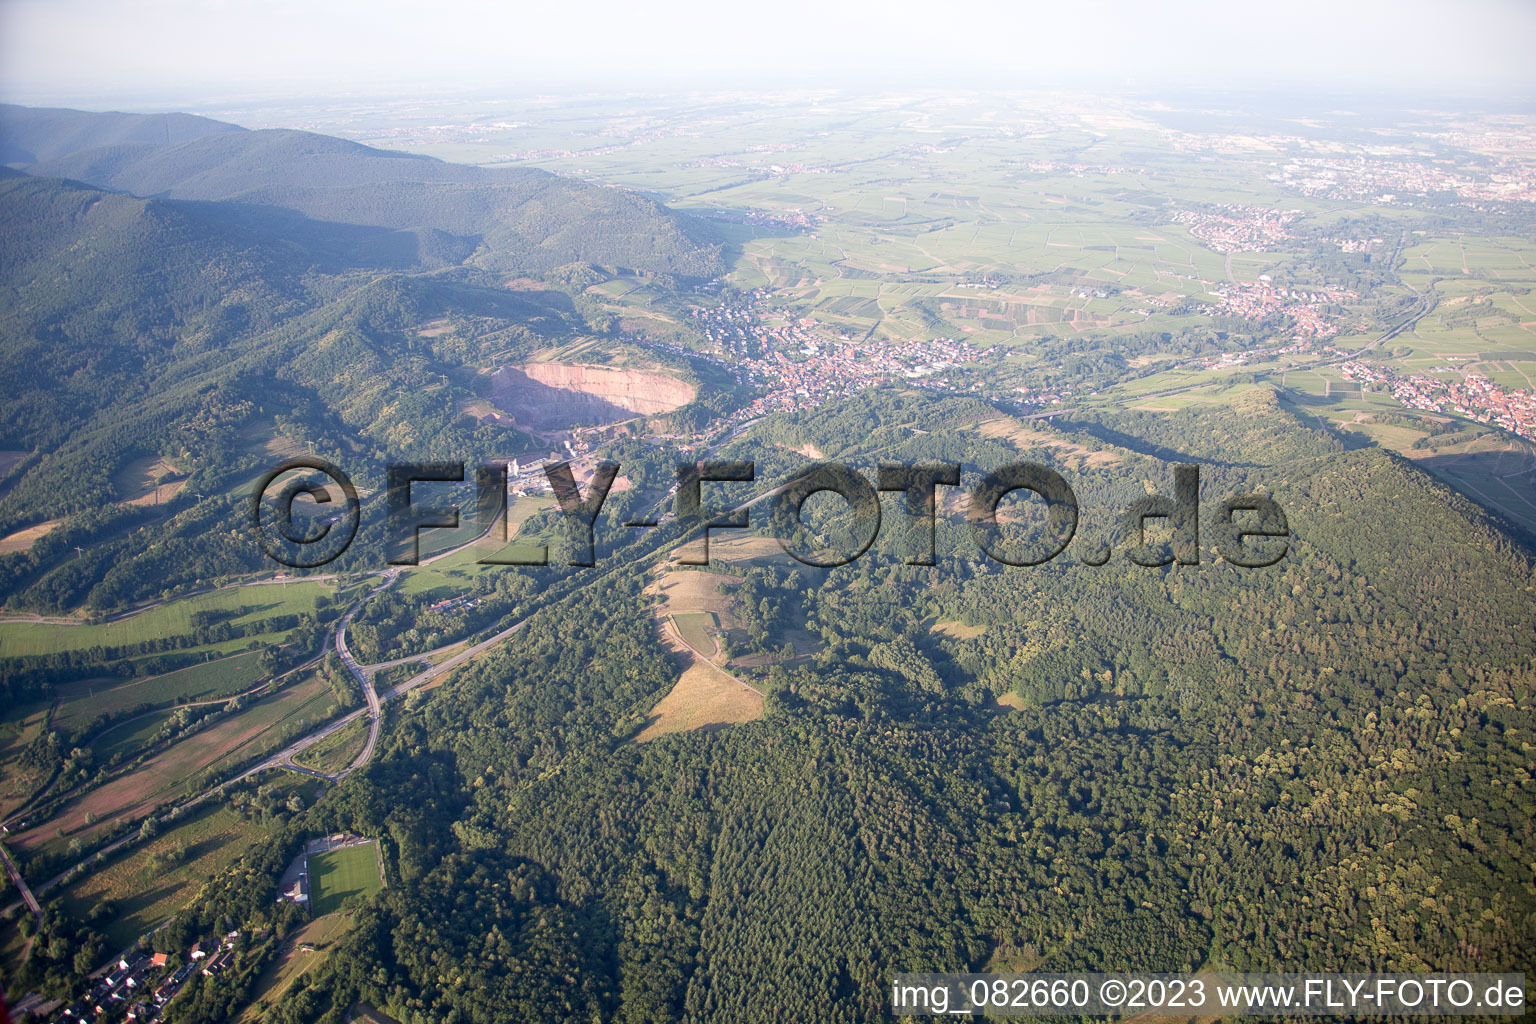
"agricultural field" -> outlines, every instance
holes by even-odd
[[[1452,446],[1404,452],[1416,463],[1532,536],[1536,536],[1536,447],[1522,440],[1483,431],[1466,442]]]
[[[308,858],[308,872],[313,891],[313,911],[318,918],[339,910],[345,902],[355,897],[365,898],[381,890],[383,885],[379,864],[377,842],[369,842],[313,855]]]
[[[55,691],[58,707],[55,720],[60,728],[75,729],[102,715],[114,715],[136,706],[193,703],[231,697],[252,688],[263,678],[259,651],[251,651],[150,677],[125,680],[87,680],[64,684]]]
[[[128,759],[147,745],[175,714],[173,708],[147,713],[122,720],[99,733],[90,743],[90,748],[100,762],[107,762],[115,758]]]
[[[776,143],[772,160],[737,154],[752,169],[707,171],[688,158],[709,144],[683,138],[647,145],[642,170],[627,152],[575,156],[585,171],[664,193],[677,206],[710,218],[737,250],[730,282],[741,289],[766,288],[828,326],[867,336],[910,337],[939,331],[932,313],[982,347],[1066,332],[1166,329],[1178,321],[1166,311],[1181,300],[1200,299],[1216,282],[1253,281],[1287,259],[1272,251],[1215,253],[1182,224],[1155,221],[1182,204],[1276,202],[1280,197],[1215,167],[1203,181],[1155,170],[1113,169],[1091,178],[1054,169],[1022,174],[1005,141],[959,127],[964,143],[941,152],[888,154],[875,163],[867,139],[895,130],[926,131],[901,118],[878,115],[843,125],[842,142]],[[634,315],[658,316],[655,296],[614,280],[591,289]],[[996,274],[1008,279],[981,290],[966,290],[975,278]],[[769,166],[819,165],[805,172],[777,171]],[[1285,201],[1303,212],[1315,204],[1291,197]],[[536,162],[555,170],[566,162],[554,157]],[[1029,268],[1035,279],[1013,281],[1020,268]],[[670,149],[676,163],[651,162]],[[743,142],[754,131],[741,124]]]
[[[286,733],[322,725],[334,701],[330,690],[319,677],[311,675],[176,743],[124,773],[66,803],[45,821],[35,822],[14,840],[19,851],[58,850],[77,839],[87,844],[101,832],[121,821],[136,822],[163,805],[193,795],[201,781],[279,747]]]
[[[1344,380],[1330,367],[1286,374],[1284,399],[1294,408],[1347,437],[1396,451],[1520,530],[1536,535],[1536,443],[1453,413],[1430,412],[1407,408],[1379,389],[1364,391]]]
[[[193,634],[198,629],[193,617],[204,612],[234,626],[248,625],[281,616],[315,614],[321,600],[337,596],[336,584],[327,578],[232,586],[163,603],[105,624],[58,624],[51,622],[0,622],[0,657],[15,657],[138,644],[168,636]],[[242,648],[254,641],[263,646],[281,639],[287,631],[276,630],[234,641],[182,649],[178,652]]]
[[[1337,256],[1316,233],[1349,235],[1364,218],[1378,242],[1373,260],[1396,256],[1389,273],[1357,294],[1352,276],[1327,304],[1338,334],[1312,340],[1276,337],[1272,326],[1225,324],[1224,329],[1252,330],[1261,356],[1213,365],[1141,342],[1118,381],[1062,401],[1063,405],[1172,411],[1224,403],[1227,389],[1257,380],[1329,401],[1306,408],[1337,428],[1399,451],[1415,437],[1355,418],[1380,406],[1352,404],[1335,364],[1357,349],[1373,364],[1455,380],[1479,372],[1504,389],[1536,390],[1536,247],[1520,235],[1435,228],[1417,211],[1301,193],[1276,181],[1273,144],[1250,136],[1225,137],[1220,156],[1203,159],[1200,175],[1188,174],[1187,155],[1167,151],[1168,129],[1154,116],[1122,109],[1107,134],[1103,123],[1002,103],[979,121],[970,100],[846,112],[835,133],[807,133],[805,119],[775,111],[757,122],[722,112],[719,133],[652,136],[632,147],[551,146],[508,161],[509,139],[489,131],[472,144],[456,134],[419,142],[424,150],[578,173],[646,189],[710,221],[731,244],[730,286],[765,289],[795,317],[808,317],[822,332],[858,339],[961,337],[975,348],[1008,347],[1001,367],[1026,374],[1050,365],[1039,346],[1080,340],[1090,348],[1118,339],[1167,337],[1207,322],[1222,290],[1257,286],[1271,277],[1330,287]],[[1455,452],[1456,458],[1419,461],[1471,498],[1514,523],[1529,517],[1523,465]],[[1282,211],[1301,236],[1249,237],[1217,247],[1198,218],[1225,209]],[[588,291],[634,322],[678,321],[678,307],[633,280],[609,280]],[[1384,346],[1373,344],[1423,294],[1429,313]],[[723,551],[746,545],[722,538]],[[1023,135],[1030,160],[1018,158]],[[532,145],[520,128],[517,147]]]

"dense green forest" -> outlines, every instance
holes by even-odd
[[[384,757],[273,838],[274,862],[303,836],[342,826],[387,839],[393,881],[318,973],[284,997],[270,1019],[341,1021],[360,998],[410,1020],[872,1020],[884,1017],[885,977],[898,970],[1031,969],[1456,970],[1529,965],[1535,905],[1523,868],[1536,856],[1527,749],[1534,653],[1531,561],[1478,510],[1391,455],[1348,449],[1255,390],[1230,407],[1165,416],[1105,415],[1073,427],[1126,460],[1114,469],[1069,471],[1087,515],[1143,493],[1143,480],[1170,492],[1164,454],[1201,465],[1206,497],[1258,486],[1271,489],[1292,523],[1291,553],[1271,569],[1237,570],[1206,553],[1200,565],[1149,569],[1124,561],[1009,568],[980,557],[958,520],[941,521],[938,566],[908,567],[884,542],[848,567],[773,575],[824,642],[813,661],[769,670],[767,717],[753,723],[636,745],[629,738],[672,678],[641,590],[660,540],[609,540],[609,561],[589,570],[512,570],[562,578],[520,642],[473,665],[457,682],[397,716]],[[911,395],[866,396],[764,426],[770,436],[805,438],[854,461],[906,426],[894,459],[946,458],[973,403]],[[227,919],[270,924],[273,876],[257,863],[215,883],[166,944]],[[966,640],[928,630],[934,618],[986,627]],[[214,1003],[188,1001],[175,1019],[209,1019]],[[1020,455],[1000,442],[987,457]]]
[[[5,234],[4,274],[13,294],[0,313],[3,370],[31,384],[0,401],[0,446],[28,454],[12,466],[0,506],[0,533],[62,518],[63,522],[26,551],[0,556],[0,594],[15,607],[46,610],[119,607],[213,578],[261,569],[266,565],[246,526],[244,489],[288,449],[317,451],[380,489],[384,458],[502,458],[535,448],[533,439],[512,427],[464,415],[476,393],[479,371],[581,334],[590,326],[569,293],[556,289],[511,291],[495,276],[471,268],[393,273],[350,267],[337,254],[352,239],[274,233],[266,226],[211,213],[209,204],[140,199],[49,179],[20,177],[0,182],[0,211],[18,230]],[[163,504],[133,506],[116,478],[136,460],[164,457],[187,479],[180,493]],[[379,564],[380,529],[349,552],[342,568]],[[729,403],[730,381],[706,366],[700,402]],[[423,324],[454,322],[454,332],[423,336]],[[373,526],[383,502],[373,501],[367,511]]]

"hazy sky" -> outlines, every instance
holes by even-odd
[[[1031,87],[1056,84],[1110,89],[1202,86],[1217,89],[1255,85],[1338,90],[1343,103],[1365,91],[1472,94],[1511,99],[1536,96],[1536,0],[1192,0],[948,2],[779,0],[767,3],[685,0],[599,0],[519,2],[365,0],[238,2],[234,0],[0,0],[0,95],[11,102],[191,106],[243,98],[405,93],[417,90],[701,87],[772,84]]]

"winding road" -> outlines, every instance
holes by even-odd
[[[355,615],[374,597],[391,586],[398,577],[398,569],[384,570],[383,581],[349,609],[337,626],[334,639],[334,647],[340,658],[362,689],[370,722],[368,735],[363,749],[346,773],[367,764],[372,757],[382,729],[382,707],[373,683],[373,672],[360,667],[352,653],[347,641],[347,629]]]

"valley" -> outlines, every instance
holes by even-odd
[[[1535,128],[1527,117],[1376,108],[1233,120],[1213,98],[828,93],[809,99],[702,95],[629,101],[424,100],[420,109],[278,102],[178,118],[0,107],[5,229],[0,363],[20,385],[0,400],[0,840],[7,862],[0,958],[12,1004],[167,1020],[884,1020],[887,976],[905,970],[1524,970],[1535,947],[1531,762],[1536,562]],[[886,494],[874,546],[836,569],[798,562],[770,535],[767,497],[822,460],[874,479],[881,465],[957,465],[960,484],[938,488],[934,565],[913,564],[901,495]],[[1288,554],[1264,569],[1224,561],[1206,520],[1194,563],[1133,562],[1123,509],[1173,491],[1174,464],[1200,466],[1203,509],[1231,493],[1271,497],[1288,515]],[[300,454],[342,467],[361,494],[357,536],[325,566],[293,570],[267,557],[251,526],[255,480]],[[1082,505],[1076,535],[1058,560],[1025,568],[986,558],[973,540],[967,495],[988,472],[1024,460],[1063,474]],[[457,504],[458,528],[422,531],[416,564],[390,562],[388,465],[461,460],[466,481],[416,484],[417,505]],[[710,532],[708,565],[685,564],[700,528],[677,513],[679,465],[750,461],[754,480],[704,483],[702,502],[746,521]],[[585,495],[600,460],[620,464],[583,567],[543,468],[565,462]],[[816,494],[801,515],[817,551],[849,543],[843,505]],[[488,531],[476,514],[473,466],[506,465],[505,520]],[[1041,502],[1016,492],[999,516],[1010,544],[1039,539]],[[306,529],[343,518],[302,498]],[[291,895],[312,862],[315,892]],[[1149,544],[1173,540],[1154,515]]]

